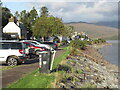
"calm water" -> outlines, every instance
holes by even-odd
[[[105,59],[112,63],[112,64],[118,65],[118,56],[119,56],[118,51],[120,50],[120,48],[117,47],[120,46],[119,44],[120,44],[120,41],[116,41],[116,40],[109,40],[109,41],[107,41],[108,43],[112,43],[112,45],[106,46],[104,47],[99,50],[100,51]],[[119,43],[119,44],[118,43]],[[119,49],[119,50],[118,49]]]

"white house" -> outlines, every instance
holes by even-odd
[[[9,22],[3,29],[3,33],[5,33],[10,34],[14,36],[14,35],[18,35],[19,38],[21,38],[21,31],[20,27],[17,26],[14,22],[14,18],[12,16],[9,20]]]

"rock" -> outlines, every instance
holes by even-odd
[[[102,64],[98,64],[91,60],[86,58],[86,57],[77,56],[77,57],[75,56],[71,58],[69,58],[71,59],[66,62],[68,62],[67,65],[72,68],[73,68],[75,72],[69,72],[69,74],[71,74],[73,78],[73,79],[70,78],[64,79],[60,82],[64,84],[59,84],[63,86],[63,88],[81,88],[79,87],[84,86],[84,83],[87,82],[88,82],[97,86],[97,88],[116,88],[118,87],[117,83],[118,85],[118,73],[115,73],[118,71],[114,70],[110,70],[112,69],[106,67],[106,65],[103,66]],[[76,72],[79,71],[80,68],[81,72],[83,73],[78,73]],[[81,74],[84,73],[86,74],[84,77],[84,74]]]
[[[75,88],[75,86],[71,83],[67,83],[66,86],[68,88]]]
[[[91,69],[87,66],[85,67],[85,71],[90,72]]]
[[[66,88],[66,85],[63,83],[59,83],[59,87],[62,88]]]

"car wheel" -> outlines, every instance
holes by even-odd
[[[38,55],[40,54],[38,53],[42,51],[38,50],[34,52],[36,53],[34,54]]]
[[[7,61],[8,66],[15,66],[19,63],[18,62],[17,58],[13,57],[9,57]]]

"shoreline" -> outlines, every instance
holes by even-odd
[[[102,54],[102,53],[98,50],[106,46],[112,45],[112,43],[102,43],[104,44],[100,44],[92,45],[93,49],[94,47],[100,55],[102,57],[103,61],[107,62],[107,65],[105,65],[109,67],[107,68],[116,68],[114,69],[118,71],[118,66],[114,64],[113,64],[104,58]]]
[[[79,88],[108,88],[106,89],[113,88],[118,88],[118,74],[119,74],[117,66],[116,66],[105,60],[101,54],[99,53],[98,49],[99,49],[107,45],[111,45],[112,44],[105,43],[104,44],[90,45],[87,46],[86,50],[79,50],[79,54],[74,56],[70,56],[63,62],[67,62],[63,65],[67,65],[70,69],[71,67],[72,71],[66,72],[63,76],[64,78],[58,82],[57,81],[57,86],[61,88]]]

